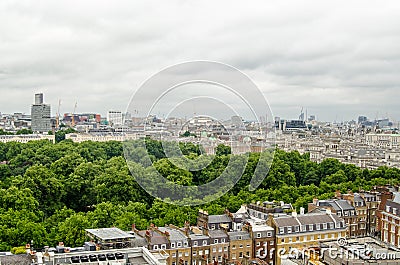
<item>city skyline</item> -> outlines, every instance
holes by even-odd
[[[388,119],[390,121],[394,123],[394,126],[400,122],[394,119],[386,113],[387,114],[381,115],[378,111],[374,117],[370,117],[363,114],[360,114],[348,120],[340,120],[337,115],[334,120],[321,120],[317,118],[319,118],[318,113],[309,113],[307,108],[301,107],[299,111],[298,116],[294,115],[289,117],[279,115],[279,113],[273,113],[275,119],[277,118],[285,120],[302,120],[306,121],[310,119],[322,122],[337,122],[337,123],[354,121],[357,122],[360,118],[364,118],[368,121],[376,121]],[[123,115],[128,114],[133,117],[144,118],[148,116],[141,116],[136,113],[128,111],[126,112],[122,110],[118,109],[110,109],[103,112],[95,110],[79,111],[68,111],[64,112],[60,107],[60,118],[67,114],[71,115],[73,112],[78,115],[78,114],[93,113],[99,114],[106,119],[110,112],[121,112]],[[168,113],[169,115],[167,118],[164,113],[162,115],[159,111],[158,113],[151,113],[148,115],[154,115],[159,118],[163,119],[172,118],[184,118],[188,120],[195,117],[202,117],[200,116],[208,117],[222,121],[229,120],[231,117],[236,116],[234,113],[230,116],[229,115],[224,118],[219,119],[215,116],[210,116],[205,114],[197,113],[193,113],[193,116],[188,117],[187,115],[171,115],[175,113]],[[20,110],[9,112],[5,112],[0,109],[0,115],[11,115],[20,113],[26,115],[30,115],[32,110],[25,112]],[[53,105],[43,100],[43,103],[51,107],[50,111],[51,115],[50,117],[55,118],[57,115],[57,109],[58,105]],[[265,117],[258,117],[258,120],[262,122],[265,121]],[[36,104],[33,102],[27,107],[31,108]],[[35,94],[34,96],[41,94],[43,98],[44,94],[40,92]],[[243,119],[246,121],[255,121],[252,119]],[[61,100],[57,100],[59,101],[61,107]]]
[[[88,2],[73,6],[68,2],[31,2],[17,3],[5,1],[0,4],[0,14],[5,20],[0,29],[2,37],[0,71],[1,111],[6,113],[19,111],[29,113],[33,93],[42,92],[46,94],[46,103],[57,106],[58,100],[62,99],[61,112],[71,112],[78,101],[77,112],[99,111],[104,116],[109,109],[125,110],[134,91],[148,78],[162,69],[174,64],[192,60],[211,60],[229,64],[244,72],[256,83],[270,103],[273,113],[282,117],[297,118],[301,107],[307,108],[309,114],[316,114],[320,120],[338,121],[355,119],[362,114],[372,119],[387,116],[394,120],[400,120],[400,111],[397,106],[400,55],[397,46],[400,34],[400,25],[396,23],[400,5],[393,1],[384,2],[374,1],[366,3],[361,1],[325,3],[310,0],[307,4],[292,1],[284,2],[255,2],[251,5],[229,2],[230,11],[225,10],[228,2],[188,2],[183,4],[179,1],[166,3],[152,2],[139,3],[121,2]],[[20,29],[21,23],[28,26]],[[51,110],[54,116],[56,107]],[[360,5],[363,12],[358,12]]]

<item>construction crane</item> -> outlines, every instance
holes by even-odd
[[[72,112],[71,125],[73,127],[75,127],[75,117],[74,117],[77,106],[77,102],[75,102],[73,113]]]
[[[60,112],[61,100],[59,99],[58,103],[58,107],[56,115],[56,129],[59,129],[60,122],[59,121],[60,117],[58,116],[60,116]]]

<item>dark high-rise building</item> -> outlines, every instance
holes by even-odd
[[[359,116],[358,119],[358,123],[361,124],[362,124],[368,121],[368,118],[365,116]]]
[[[51,110],[50,105],[46,104],[44,104],[43,95],[42,93],[38,93],[40,94],[35,94],[35,103],[32,105],[31,110],[31,128],[33,132],[47,132],[51,130]]]

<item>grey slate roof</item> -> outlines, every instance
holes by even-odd
[[[227,237],[226,233],[222,230],[209,230],[209,234],[210,238],[222,238]]]
[[[233,240],[246,240],[251,239],[250,234],[248,232],[244,231],[239,231],[235,232],[228,232],[229,239],[232,241]]]
[[[325,213],[310,213],[308,214],[302,215],[298,215],[296,221],[296,217],[290,216],[282,216],[274,218],[275,222],[278,227],[287,227],[289,226],[294,227],[292,226],[306,225],[322,223],[330,223],[334,222],[332,218],[337,222],[343,221],[335,214],[329,215]]]
[[[400,217],[400,193],[396,192],[395,191],[393,200],[389,200],[386,202],[385,209],[386,207],[386,206],[390,206],[390,213],[392,214]],[[395,213],[394,210],[394,209],[397,209]],[[384,210],[387,211],[387,209]]]
[[[280,217],[274,218],[275,222],[278,227],[295,226],[299,225],[299,224],[295,218],[291,216],[284,217],[282,216]]]
[[[337,222],[339,222],[343,219],[341,219],[335,214],[329,215],[324,213],[322,214],[311,214],[301,215],[297,217],[300,222],[300,223],[305,224],[325,223],[328,223],[333,222],[332,218]]]
[[[151,231],[150,229],[151,240],[150,245],[158,245],[167,244],[169,243],[167,238],[166,237],[166,236],[160,234],[154,231]],[[145,237],[146,233],[146,231],[139,231],[139,235],[143,237]]]
[[[349,210],[355,210],[355,209],[348,201],[344,200],[335,200],[334,202],[340,206],[344,211]]]
[[[364,202],[364,200],[361,196],[360,194],[355,193],[354,196],[354,201],[360,202]]]
[[[322,200],[318,201],[318,206],[327,206],[331,207],[336,211],[340,211],[355,210],[355,209],[347,200],[339,199],[340,200],[334,199],[336,200]]]
[[[166,231],[170,234],[170,240],[173,241],[183,241],[187,240],[187,239],[186,235],[182,232],[176,229],[173,229],[169,227],[159,227],[158,229],[163,232],[167,232]]]
[[[232,222],[232,220],[226,215],[209,215],[208,219],[208,223],[225,223]]]
[[[210,238],[209,236],[204,235],[200,234],[190,233],[189,236],[192,240],[206,240]]]

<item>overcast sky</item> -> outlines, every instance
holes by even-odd
[[[78,104],[77,112],[96,112],[104,114],[110,109],[125,110],[134,91],[149,77],[167,66],[191,60],[210,60],[230,64],[247,74],[261,90],[270,103],[274,115],[286,118],[297,118],[302,107],[321,120],[351,120],[362,114],[371,118],[387,116],[395,120],[400,120],[399,96],[400,74],[400,2],[396,1],[227,1],[98,1],[15,1],[1,0],[0,5],[0,113],[22,112],[29,113],[36,92],[45,92],[45,102],[52,104],[52,113],[56,112],[58,98],[62,101],[61,112],[72,112],[76,100]]]

